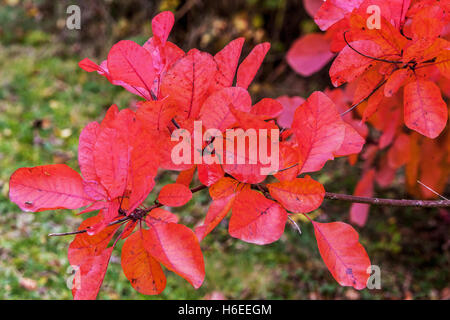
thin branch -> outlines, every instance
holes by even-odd
[[[355,203],[363,203],[375,205],[393,206],[410,207],[432,207],[436,208],[441,207],[450,207],[450,200],[421,200],[399,199],[376,198],[368,197],[363,197],[351,195],[335,193],[327,192],[325,194],[325,199],[345,201]],[[268,190],[267,186],[263,184],[258,184],[259,188],[263,190]]]
[[[362,53],[354,48],[347,40],[346,38],[346,34],[348,31],[348,30],[343,33],[344,42],[345,41],[348,47],[360,55],[367,58],[382,62],[390,63],[395,64],[401,64],[404,62],[400,61],[388,60],[380,58],[370,56],[363,53]]]
[[[89,230],[86,229],[82,229],[77,231],[61,233],[51,233],[47,235],[51,237],[54,236],[63,236],[80,234],[85,233]],[[108,224],[108,226],[116,225],[117,224],[128,221],[132,219],[129,215],[120,219],[114,221]],[[153,210],[154,209],[162,206],[164,205],[158,202],[146,209],[146,214]],[[202,190],[207,188],[207,186],[205,185],[200,185],[196,187],[191,189],[192,194]]]
[[[360,105],[362,103],[367,100],[380,88],[387,82],[387,79],[383,79],[370,93],[370,94],[348,109],[340,114],[340,116],[344,116],[346,114],[350,112]]]
[[[450,207],[450,200],[421,200],[399,199],[373,198],[369,197],[362,197],[344,194],[340,194],[327,192],[325,194],[325,199],[334,200],[338,200],[356,203],[364,203],[373,205],[390,206],[413,207],[430,207],[437,208]]]

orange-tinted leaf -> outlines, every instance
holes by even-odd
[[[357,85],[353,97],[353,103],[356,104],[370,96],[375,88],[380,84],[383,79],[383,75],[379,73],[379,68],[375,67],[368,70],[357,80]],[[381,89],[376,89],[379,90]]]
[[[209,188],[210,195],[213,200],[214,200],[226,197],[239,191],[246,185],[240,183],[236,180],[229,177],[225,177],[221,179],[216,183]]]
[[[262,245],[271,243],[278,240],[284,232],[285,225],[287,218],[287,213],[279,204],[266,198],[261,194],[253,190],[244,190],[236,197],[232,207],[232,215],[229,224],[229,234],[233,237],[240,239],[246,242]]]
[[[436,61],[436,65],[440,71],[443,76],[449,78],[450,80],[450,50],[442,50],[442,51],[437,57]]]
[[[288,181],[293,179],[299,175],[300,171],[298,164],[298,153],[297,149],[285,142],[280,143],[279,153],[280,171],[275,174],[276,178],[281,181]]]
[[[391,74],[386,83],[384,87],[384,94],[386,97],[390,97],[396,93],[404,83],[408,77],[409,73],[408,69],[398,69]]]
[[[94,202],[84,191],[82,178],[78,173],[66,165],[62,164],[56,164],[54,165],[47,165],[28,168],[21,168],[15,171],[10,178],[9,191],[10,200],[18,205],[24,211],[38,212],[41,211],[59,209],[77,209]]]
[[[313,222],[314,230],[320,254],[327,267],[337,282],[342,286],[351,286],[358,290],[365,288],[369,275],[367,270],[371,264],[368,256],[364,248],[358,241],[359,237],[358,233],[349,225],[341,222],[323,223]]]
[[[359,76],[372,65],[374,65],[377,61],[361,55],[361,53],[371,57],[383,58],[384,54],[379,45],[369,40],[359,40],[351,43],[352,49],[348,45],[342,50],[334,61],[330,69],[330,73],[331,81],[336,88],[346,82],[351,82]]]
[[[169,184],[164,186],[161,190],[158,196],[158,201],[163,204],[168,206],[175,207],[181,206],[187,203],[192,197],[192,193],[188,187],[182,184],[176,183],[172,183],[174,184]]]
[[[406,126],[430,138],[436,138],[442,131],[445,127],[448,118],[447,111],[447,105],[442,98],[439,87],[434,83],[430,81],[421,80],[417,80],[406,85],[404,89],[404,118]]]
[[[207,186],[211,186],[219,180],[224,176],[224,172],[220,164],[204,164],[204,163],[198,165],[198,175],[199,181],[203,184]]]
[[[225,197],[217,199],[212,201],[207,212],[205,220],[202,225],[196,227],[195,232],[199,240],[202,241],[223,219],[228,213],[231,209],[235,198],[235,194],[234,193]]]
[[[159,223],[153,225],[148,232],[144,234],[144,246],[149,254],[170,270],[176,273],[185,279],[195,288],[199,288],[203,282],[205,275],[205,270],[203,257],[197,237],[190,229],[183,225],[172,223]]]
[[[144,243],[145,238],[144,234],[149,232],[148,230],[142,229],[133,234],[125,240],[122,248],[121,263],[124,274],[130,282],[133,288],[142,294],[151,295],[159,294],[164,290],[166,283],[166,278],[159,262],[150,255],[145,248]]]
[[[389,150],[387,155],[388,159],[388,163],[391,168],[395,169],[399,168],[409,162],[410,156],[410,137],[407,135],[402,133],[397,136],[392,147]]]
[[[197,167],[196,166],[192,166],[192,168],[185,170],[180,172],[176,180],[176,183],[182,184],[188,187],[191,183],[193,179],[194,174]]]
[[[299,178],[289,181],[285,181],[277,183],[268,184],[267,186],[272,197],[276,200],[281,203],[283,207],[292,212],[297,213],[305,213],[310,212],[318,208],[323,201],[325,193],[324,187],[318,182],[308,176],[304,178]]]

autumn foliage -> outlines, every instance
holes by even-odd
[[[448,106],[444,99],[449,97],[450,45],[449,39],[450,5],[449,1],[418,1],[404,0],[382,1],[372,0],[342,1],[336,0],[324,1],[304,0],[305,5],[320,29],[327,32],[308,34],[298,39],[288,51],[287,60],[293,69],[304,76],[308,76],[322,68],[336,55],[329,72],[332,85],[340,88],[328,91],[329,96],[339,107],[345,121],[369,141],[362,153],[364,171],[354,193],[358,196],[373,196],[374,184],[384,188],[390,185],[399,169],[404,168],[407,191],[415,197],[433,198],[443,191],[448,178],[450,135],[448,131]],[[369,204],[353,204],[350,213],[351,222],[363,226],[368,219]],[[356,156],[351,156],[351,163],[356,162]]]
[[[366,172],[356,190],[358,194],[371,196],[373,180],[388,183],[393,171],[405,165],[410,175],[422,175],[419,145],[442,154],[441,161],[449,161],[441,146],[449,145],[447,138],[429,140],[442,134],[447,122],[447,107],[438,84],[448,73],[449,43],[441,36],[448,22],[448,7],[442,2],[434,6],[423,0],[403,8],[399,16],[395,1],[389,1],[390,16],[382,16],[382,30],[365,30],[365,1],[335,1],[324,2],[315,17],[322,30],[328,29],[326,36],[311,35],[304,41],[321,51],[304,74],[310,74],[339,52],[330,71],[332,83],[337,86],[347,82],[353,86],[345,90],[316,92],[306,99],[295,97],[266,98],[254,103],[247,90],[270,48],[270,43],[259,44],[240,62],[244,38],[233,40],[215,55],[195,49],[185,52],[167,39],[175,21],[172,12],[162,12],[152,19],[153,36],[142,45],[126,40],[116,43],[110,50],[106,60],[98,64],[86,58],[78,64],[85,71],[98,73],[114,85],[120,86],[141,98],[134,109],[121,109],[112,104],[101,122],[91,122],[82,131],[79,138],[78,159],[81,174],[62,164],[17,169],[10,179],[10,199],[23,210],[35,212],[59,209],[81,209],[80,213],[97,212],[94,216],[84,220],[69,247],[68,256],[71,265],[78,267],[72,292],[75,299],[95,299],[101,286],[113,250],[118,241],[124,241],[121,256],[122,270],[135,290],[143,294],[160,294],[167,283],[162,266],[187,280],[194,288],[200,287],[205,279],[205,268],[200,242],[230,214],[228,230],[231,237],[259,245],[269,244],[281,238],[290,215],[302,214],[312,222],[320,254],[332,275],[340,285],[364,289],[369,275],[367,270],[371,263],[365,250],[359,242],[357,232],[349,225],[341,222],[321,223],[311,220],[308,213],[319,208],[325,196],[324,186],[306,174],[321,170],[327,161],[347,155],[353,163],[364,146],[368,132],[360,118],[382,132],[380,139],[366,148]],[[264,163],[174,163],[170,153],[177,143],[170,138],[176,128],[192,132],[194,122],[200,120],[204,129],[215,128],[223,132],[229,129],[282,129],[279,141],[279,168],[273,173],[261,174]],[[208,189],[211,200],[205,219],[192,230],[181,224],[169,208],[186,205],[199,190]],[[153,205],[145,207],[144,202],[153,189],[158,170],[179,171],[177,180],[162,187]],[[301,71],[303,58],[296,56],[299,51],[295,43],[288,55],[288,61]],[[341,115],[349,102],[357,102],[363,98],[367,101],[358,108],[358,114]],[[215,143],[211,139],[192,149],[191,157],[201,156]],[[380,159],[385,164],[376,169],[375,153],[386,147],[388,152]],[[236,159],[240,155],[234,150],[227,150],[223,157]],[[356,223],[363,224],[360,211],[364,208],[354,208]],[[201,185],[190,189],[196,171]],[[402,123],[416,132],[403,132]]]

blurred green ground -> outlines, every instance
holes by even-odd
[[[82,218],[70,211],[46,212],[34,214],[22,212],[8,200],[8,178],[18,167],[57,163],[66,163],[77,170],[77,142],[80,131],[88,122],[101,119],[106,109],[113,103],[126,108],[135,97],[118,87],[114,87],[98,75],[83,72],[76,63],[86,55],[78,54],[72,43],[68,45],[53,33],[22,23],[18,26],[13,22],[23,14],[21,3],[11,6],[5,5],[15,1],[0,1],[0,179],[0,299],[72,299],[66,284],[68,273],[67,249],[72,237],[49,238],[48,233],[76,230]],[[372,207],[367,227],[358,230],[373,264],[380,265],[382,274],[382,289],[357,291],[338,286],[321,261],[310,224],[299,220],[303,233],[300,237],[288,224],[281,240],[269,246],[258,246],[244,243],[228,236],[225,221],[202,242],[206,263],[206,280],[200,290],[195,290],[185,281],[169,271],[167,287],[162,295],[154,297],[141,295],[134,291],[121,271],[119,249],[115,250],[99,296],[100,299],[198,299],[220,294],[229,299],[399,299],[450,298],[450,249],[448,213],[427,209]],[[360,174],[358,166],[350,167],[343,158],[328,164],[320,175],[314,176],[326,186],[327,191],[351,193]],[[203,219],[207,209],[209,198],[206,190],[196,194],[190,204],[177,210],[182,222],[192,227]],[[320,221],[348,220],[348,204],[326,200],[321,209],[314,213]],[[261,81],[251,88],[255,96],[259,94],[258,88],[263,87],[268,96],[276,97],[287,92],[277,91],[277,84],[264,83],[265,75],[277,67],[277,53],[287,49],[280,44],[265,65]],[[295,83],[288,89],[305,97],[316,87],[325,87],[315,78],[307,82],[287,69],[283,78],[284,83]],[[405,197],[401,175],[392,187],[377,194],[386,197]],[[174,179],[175,174],[165,172],[152,195],[164,184]],[[99,43],[107,51],[112,40]],[[140,41],[148,36],[138,32]],[[236,14],[230,13],[230,20]]]

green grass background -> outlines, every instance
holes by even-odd
[[[72,211],[25,213],[8,200],[8,179],[17,168],[55,163],[65,163],[77,170],[77,147],[79,131],[90,121],[101,120],[107,108],[114,102],[124,109],[136,97],[117,87],[112,86],[102,77],[82,71],[77,65],[78,61],[86,56],[72,48],[76,40],[61,41],[58,35],[41,27],[28,15],[30,1],[2,1],[0,8],[0,145],[0,299],[71,299],[71,293],[66,284],[69,275],[67,249],[72,237],[47,237],[48,233],[74,231],[83,219]],[[202,242],[206,265],[206,279],[201,289],[195,290],[187,282],[170,272],[166,272],[168,279],[166,290],[160,296],[145,296],[134,291],[121,271],[120,260],[120,244],[114,251],[99,299],[205,299],[217,296],[232,299],[364,299],[446,298],[450,297],[449,280],[449,223],[444,220],[445,213],[435,209],[423,209],[374,207],[371,211],[368,225],[358,231],[373,263],[381,267],[382,289],[357,291],[338,286],[321,260],[310,224],[302,220],[297,220],[303,232],[301,236],[287,224],[283,237],[274,244],[263,246],[252,245],[232,238],[227,234],[226,220]],[[328,191],[351,193],[361,172],[359,166],[350,167],[343,158],[326,165],[325,169],[313,177],[324,183]],[[203,220],[210,199],[206,190],[196,194],[189,204],[176,210],[182,222],[191,227]],[[349,204],[326,200],[321,209],[313,213],[319,221],[347,221]],[[324,87],[317,77],[304,81],[287,68],[284,86],[291,81],[290,92],[298,90],[298,95],[305,96],[315,88]],[[262,93],[257,89],[263,86],[270,97],[276,97],[287,92],[277,91],[277,83],[265,83],[262,79],[250,89],[255,97]],[[262,78],[273,70],[277,52],[283,54],[289,45],[275,39],[275,53],[268,58]],[[386,197],[404,197],[403,179],[400,174],[392,187],[377,194]],[[176,174],[168,172],[160,175],[153,197],[162,185],[174,181]],[[83,47],[103,47],[106,51],[113,40],[107,39]],[[249,16],[250,26],[260,24],[259,20]],[[311,21],[302,22],[302,28],[311,28]],[[145,40],[140,29],[134,39]],[[275,10],[268,1],[266,10]],[[248,1],[249,5],[258,6],[257,1]]]

